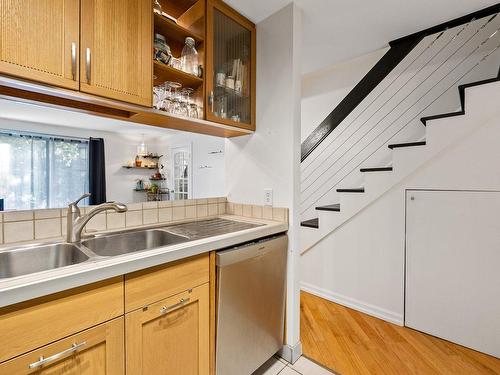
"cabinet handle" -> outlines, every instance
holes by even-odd
[[[86,79],[88,84],[90,84],[91,80],[91,52],[90,48],[86,48]]]
[[[87,344],[86,343],[85,341],[79,344],[73,343],[71,347],[65,350],[55,354],[46,358],[42,356],[40,356],[39,360],[29,365],[28,368],[31,369],[37,368],[42,366],[53,361],[60,359],[66,356],[75,352]]]
[[[76,80],[76,73],[77,65],[76,67],[77,50],[77,46],[75,42],[72,42],[71,45],[71,66],[72,78],[75,82]]]
[[[171,310],[184,305],[186,303],[190,301],[190,298],[185,298],[187,299],[181,298],[179,302],[173,305],[169,306],[164,306],[160,308],[160,313],[163,314],[164,314]]]

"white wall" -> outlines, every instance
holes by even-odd
[[[106,163],[106,177],[107,199],[129,203],[146,201],[145,193],[133,191],[137,180],[142,179],[149,183],[148,178],[154,171],[121,168],[129,161],[133,161],[137,152],[137,147],[142,140],[142,135],[137,133],[128,133],[110,132],[64,126],[58,126],[0,118],[0,129],[7,129],[81,138],[104,138]],[[224,154],[209,155],[208,152],[215,150],[224,150],[224,139],[220,138],[190,133],[169,131],[166,135],[162,136],[157,132],[148,135],[149,128],[144,127],[144,139],[148,147],[148,152],[156,153],[166,156],[160,160],[165,167],[161,172],[170,177],[169,170],[170,166],[168,158],[170,145],[191,143],[193,147],[193,199],[224,196],[225,192],[225,172]],[[72,112],[67,111],[67,121],[71,124]],[[199,165],[209,165],[213,167],[209,169],[200,169]],[[38,107],[33,107],[34,111]]]
[[[289,253],[287,307],[287,345],[292,346],[299,344],[299,314],[298,261],[298,198],[300,143],[300,28],[301,24],[300,13],[295,5],[291,4],[257,24],[257,129],[253,135],[226,140],[226,190],[229,201],[260,205],[264,203],[264,188],[272,188],[274,192],[274,206],[290,208]]]
[[[493,84],[486,87],[479,86],[469,90],[466,102],[468,116],[444,119],[428,124],[427,130],[430,144],[436,143],[440,137],[443,141],[452,140],[450,145],[435,155],[406,178],[329,235],[313,248],[301,256],[301,284],[304,289],[329,299],[392,322],[402,324],[404,310],[403,281],[405,238],[405,193],[406,189],[471,190],[500,191],[500,175],[497,171],[500,154],[498,143],[500,136],[500,112],[496,103],[500,93],[500,84]],[[487,115],[480,124],[469,120],[479,117],[481,113],[494,113],[494,117]],[[413,153],[409,150],[405,159],[410,160]],[[478,221],[476,225],[485,225]]]
[[[178,133],[167,137],[158,139],[156,146],[165,157],[161,159],[166,169],[167,178],[172,181],[170,153],[171,148],[179,146],[192,145],[192,199],[216,197],[225,196],[225,142],[224,138],[216,137],[205,135],[182,132]],[[223,153],[214,153],[219,151]]]
[[[305,140],[310,134],[345,97],[380,59],[387,51],[387,47],[349,61],[337,64],[329,68],[304,75],[302,79],[302,84],[301,141]]]

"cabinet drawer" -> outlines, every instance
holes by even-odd
[[[142,307],[186,290],[208,282],[209,280],[209,253],[202,255],[132,273],[125,276],[125,310],[128,312]]]
[[[27,352],[109,320],[123,314],[123,278],[119,277],[57,293],[0,309],[0,362]]]
[[[61,340],[0,364],[0,375],[20,375],[36,373],[40,375],[49,374],[112,375],[124,375],[124,318],[121,317]]]

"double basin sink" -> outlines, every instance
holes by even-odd
[[[212,219],[203,221],[175,225],[170,227],[146,229],[139,229],[109,234],[98,235],[84,239],[78,243],[61,243],[27,246],[0,251],[0,279],[15,277],[78,264],[93,259],[112,257],[153,249],[217,235],[253,228],[260,225],[240,222],[223,219]]]

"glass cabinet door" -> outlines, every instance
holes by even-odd
[[[212,121],[255,130],[255,28],[252,23],[218,0],[208,0],[208,38],[211,42],[207,52],[207,105],[207,119]]]

